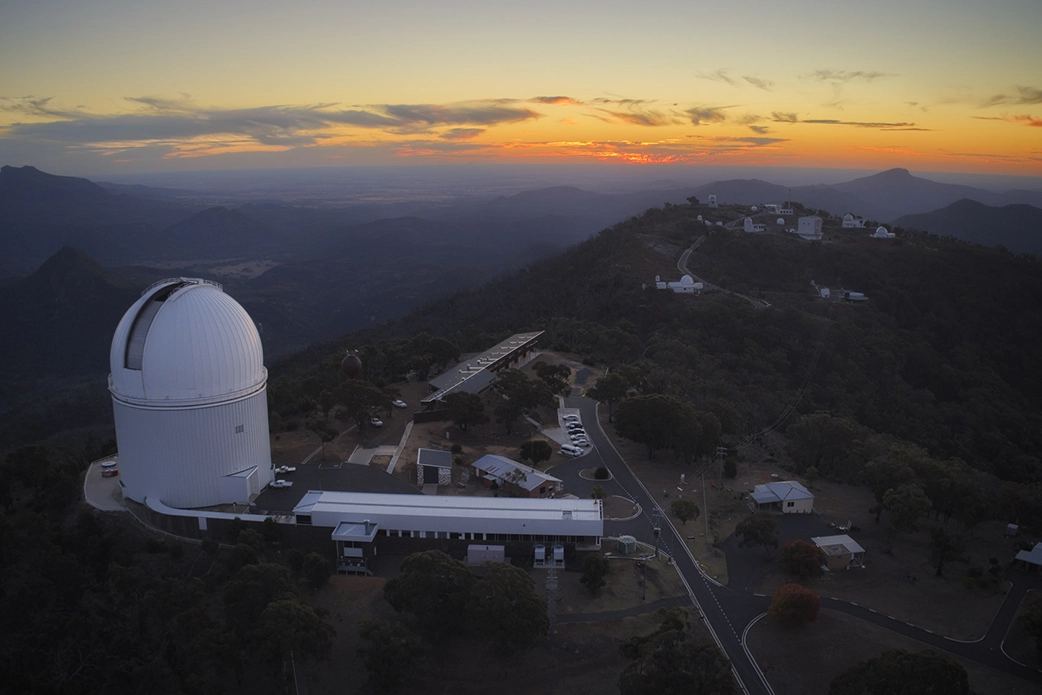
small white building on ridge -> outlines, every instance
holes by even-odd
[[[756,506],[756,511],[775,511],[785,513],[809,513],[813,511],[813,505],[814,495],[797,481],[788,481],[772,482],[755,486],[751,496]]]
[[[758,232],[766,232],[766,225],[762,223],[754,223],[751,217],[745,217],[743,224],[743,228],[745,232],[753,233]]]
[[[802,217],[798,219],[797,234],[804,240],[822,240],[822,219],[817,216],[810,216],[808,217]]]
[[[655,282],[657,289],[664,290],[671,290],[675,293],[682,294],[699,294],[705,286],[702,282],[697,282],[689,275],[684,275],[680,281],[676,281],[666,282],[661,280],[660,276],[656,276]]]
[[[843,228],[864,228],[865,224],[865,219],[854,215],[852,213],[848,213],[843,216],[842,225]]]
[[[879,226],[872,235],[871,238],[894,238],[895,234],[889,231],[883,226]]]

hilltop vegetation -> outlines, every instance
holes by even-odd
[[[472,291],[430,305],[394,324],[311,349],[273,368],[273,374],[310,374],[320,381],[335,373],[335,352],[346,344],[367,344],[371,379],[390,382],[403,377],[406,369],[390,369],[386,355],[400,351],[408,336],[421,332],[443,336],[465,351],[479,351],[514,331],[542,329],[546,348],[572,353],[591,364],[637,366],[639,393],[670,395],[718,418],[725,438],[734,443],[774,423],[782,430],[802,423],[804,437],[817,436],[820,452],[796,457],[797,465],[824,468],[820,474],[857,483],[867,462],[913,445],[920,456],[954,471],[973,471],[979,495],[996,493],[1005,480],[1034,501],[1042,488],[1042,369],[1032,355],[1042,333],[1042,271],[1033,259],[901,229],[894,240],[868,239],[865,230],[828,229],[825,242],[805,242],[788,235],[746,235],[716,228],[688,264],[692,269],[728,289],[766,298],[772,307],[761,311],[745,301],[716,292],[693,297],[654,290],[653,276],[676,277],[676,258],[706,229],[695,217],[709,210],[685,205],[649,210],[568,251]],[[858,305],[821,301],[810,282],[865,292],[871,301]],[[991,498],[981,502],[989,514],[1042,514],[1035,502],[1014,509],[998,508]],[[786,419],[780,419],[792,402],[796,407]]]

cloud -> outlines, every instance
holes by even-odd
[[[402,135],[433,132],[445,127],[452,127],[439,137],[449,141],[474,138],[492,126],[536,119],[543,115],[511,100],[492,100],[447,104],[389,104],[342,108],[334,104],[294,106],[277,105],[243,109],[205,109],[194,106],[187,98],[176,100],[151,97],[128,97],[127,101],[142,108],[135,112],[119,114],[92,114],[84,111],[54,108],[49,99],[25,98],[0,100],[0,109],[32,116],[36,122],[14,123],[0,130],[0,137],[9,140],[32,141],[111,154],[143,147],[162,147],[172,156],[220,154],[230,151],[259,151],[325,144],[345,126]]]
[[[459,141],[472,139],[484,133],[486,129],[480,128],[454,128],[438,136],[444,140]]]
[[[605,109],[598,110],[609,115],[616,120],[632,125],[655,127],[676,123],[674,118],[656,111],[647,110],[637,111],[620,111]]]
[[[1028,86],[1017,86],[1015,95],[1000,94],[994,95],[981,103],[981,107],[989,107],[1006,104],[1029,105],[1042,104],[1042,89]]]
[[[687,109],[685,112],[688,116],[692,124],[696,126],[706,125],[714,123],[719,123],[727,120],[726,116],[723,112],[724,109],[733,108],[729,106],[717,107],[700,106]]]
[[[566,96],[538,96],[529,100],[530,102],[534,103],[550,105],[580,106],[584,104],[580,101]]]
[[[1037,118],[1027,114],[1019,115],[1010,115],[1004,114],[997,117],[974,116],[973,118],[980,120],[999,121],[1031,127],[1042,127],[1042,118]]]
[[[770,129],[766,126],[748,125],[749,129],[755,133],[762,135],[770,132]]]
[[[698,78],[719,82],[724,82],[732,86],[736,86],[737,84],[735,80],[728,75],[726,70],[720,69],[708,75],[701,72],[695,73]]]
[[[860,128],[901,131],[928,131],[933,129],[919,127],[913,122],[872,122],[848,121],[833,119],[799,119],[798,114],[791,112],[773,112],[771,120],[778,123],[825,125],[836,125]]]
[[[823,69],[801,76],[802,79],[829,82],[847,83],[852,82],[872,82],[876,80],[895,76],[894,74],[875,71],[857,71],[835,70]]]
[[[714,142],[731,143],[741,143],[758,147],[762,147],[782,142],[786,142],[790,140],[786,138],[752,137],[748,136],[744,137],[736,136],[689,136],[697,139]]]
[[[768,80],[752,76],[743,76],[743,79],[750,84],[751,84],[759,89],[766,91],[770,91],[773,87],[775,83],[771,80]]]

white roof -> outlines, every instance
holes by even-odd
[[[308,491],[294,510],[296,515],[311,514],[313,525],[335,527],[342,522],[360,523],[367,520],[385,529],[470,532],[603,536],[603,515],[600,500],[446,496],[326,491]]]
[[[848,535],[833,535],[835,536],[817,537],[812,537],[811,541],[829,555],[838,555],[848,553],[857,554],[865,552],[865,549],[861,546]]]
[[[1032,550],[1028,551],[1021,550],[1016,554],[1016,559],[1037,565],[1042,565],[1042,542],[1036,544]]]
[[[126,313],[116,329],[110,351],[110,390],[116,398],[130,403],[149,405],[203,405],[246,395],[264,386],[267,375],[263,362],[263,349],[257,329],[247,312],[217,284],[194,278],[171,278],[151,285]]]
[[[814,495],[796,481],[779,481],[754,486],[754,491],[750,496],[759,504],[766,504],[776,502],[809,499],[813,499]]]
[[[489,454],[482,457],[471,465],[476,468],[498,479],[504,479],[515,471],[520,471],[524,474],[524,478],[516,484],[525,489],[530,491],[542,484],[549,482],[561,482],[561,480],[530,467],[501,456]]]

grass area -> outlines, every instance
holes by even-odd
[[[930,647],[924,644],[845,614],[825,609],[821,611],[817,621],[797,629],[782,629],[763,618],[748,633],[748,644],[754,657],[778,695],[818,695],[827,692],[832,680],[858,662],[873,658],[888,649],[904,649],[914,653]],[[968,672],[971,692],[995,695],[1037,692],[1035,685],[968,660],[955,658]]]

